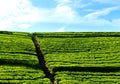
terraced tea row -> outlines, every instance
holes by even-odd
[[[66,38],[70,37],[71,39],[71,37],[75,38],[84,37],[119,37],[120,35],[120,33],[118,32],[56,32],[58,33],[54,32],[40,32],[42,33],[36,32],[35,34],[39,37],[50,38],[54,38],[55,37],[56,38],[61,37],[62,38]]]
[[[39,40],[41,44],[43,52],[45,53],[46,60],[47,60],[49,65],[53,67],[56,66],[74,66],[118,66],[120,61],[119,54],[120,56],[119,50],[120,52],[120,44],[119,37],[100,37],[82,38],[84,37],[78,38],[40,38],[39,36]]]
[[[30,52],[31,50],[31,52],[35,51],[34,46],[32,43],[31,39],[29,38],[31,37],[26,36],[16,35],[12,35],[0,34],[0,45],[3,45],[1,46],[0,47],[0,52],[6,52],[4,53],[11,52],[28,52],[26,51]]]
[[[72,53],[71,52],[75,53],[73,52],[101,52],[99,53],[103,52],[101,53],[110,52],[119,52],[120,48],[120,46],[119,48],[120,44],[119,37],[96,37],[86,38],[80,37],[82,38],[39,38],[39,40],[41,44],[42,50],[46,53],[65,52],[67,53],[68,52]]]
[[[106,53],[107,54],[103,53],[99,54],[100,53],[89,53],[82,52],[78,53],[61,53],[57,54],[59,53],[53,54],[46,54],[46,61],[48,62],[49,66],[51,66],[53,68],[57,66],[57,67],[62,66],[83,66],[87,67],[88,65],[88,67],[97,66],[119,66],[120,60],[120,53],[110,53],[112,54]]]
[[[37,83],[35,84],[41,83],[46,84],[50,84],[50,81],[46,78],[43,77],[45,76],[43,72],[39,67],[37,58],[35,56],[23,54],[8,54],[10,55],[5,56],[7,55],[2,56],[4,55],[1,56],[0,54],[0,82],[1,84],[4,83],[8,83],[13,84],[11,83],[19,84],[24,83],[24,82],[28,84]]]
[[[109,73],[97,72],[75,72],[71,71],[73,72],[65,71],[63,72],[59,72],[55,73],[57,74],[56,78],[59,82],[59,84],[82,84],[80,83],[85,84],[119,84],[120,83],[120,79],[119,81],[120,77],[120,72],[116,72],[112,73],[114,72]]]

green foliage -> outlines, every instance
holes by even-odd
[[[73,72],[65,71],[63,72],[59,72],[55,73],[57,74],[56,78],[59,82],[61,84],[119,84],[120,82],[119,78],[120,72],[113,72],[115,73],[111,72],[110,73],[96,72],[77,72],[71,71]]]
[[[44,76],[45,76],[43,72],[39,66],[38,61],[36,55],[34,46],[31,40],[31,36],[30,38],[27,33],[12,32],[14,33],[12,35],[8,34],[0,34],[0,84],[49,84],[51,83],[49,79],[44,78]]]
[[[52,37],[56,38],[61,37],[62,38],[66,38],[70,37],[71,39],[71,37],[75,38],[84,37],[119,37],[120,35],[120,33],[118,32],[56,32],[58,33],[54,32],[48,32],[50,33],[44,32],[40,33],[36,32],[37,33],[33,33],[35,34],[39,37],[50,38],[54,38]]]
[[[60,84],[118,84],[120,83],[119,78],[120,78],[119,75],[115,75],[118,74],[120,74],[120,66],[119,68],[120,62],[120,51],[119,53],[120,47],[120,42],[119,35],[120,33],[114,33],[108,32],[110,33],[103,32],[105,33],[99,32],[90,32],[84,33],[78,32],[80,33],[61,32],[63,33],[37,33],[42,49],[45,54],[45,57],[48,64],[53,71],[54,72],[56,73],[56,79],[58,80]],[[111,73],[113,74],[108,74]]]
[[[120,66],[119,68],[120,62],[120,38],[119,40],[120,33],[118,32],[63,32],[57,33],[53,32],[55,33],[34,33],[39,37],[37,38],[39,41],[42,49],[45,56],[46,61],[51,70],[56,74],[55,78],[59,83],[60,84],[118,84],[120,83],[119,78],[120,80]],[[31,37],[32,33],[22,32],[11,32],[1,31],[0,34],[0,84],[47,84],[51,84],[50,80],[46,78],[44,78],[45,74],[43,72],[39,67],[38,62],[36,55],[35,48],[32,42]]]
[[[12,32],[4,31],[0,31],[0,34],[7,34],[12,35],[14,33]]]

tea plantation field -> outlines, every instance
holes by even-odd
[[[29,34],[27,33],[23,33],[15,32],[11,34],[10,33],[6,34],[0,34],[0,84],[50,84],[51,82],[50,83],[49,79],[43,77],[45,76],[43,72],[39,67],[38,65],[38,61],[36,55],[33,43],[32,44],[31,37],[27,35]]]
[[[64,32],[60,33],[33,33],[36,34],[39,41],[48,66],[52,71],[55,75],[55,79],[57,80],[59,84],[120,84],[120,33],[118,32],[88,32]],[[9,84],[51,84],[50,80],[44,77],[45,75],[39,66],[38,61],[33,43],[32,42],[30,33],[12,32],[0,32],[0,84],[4,83]]]

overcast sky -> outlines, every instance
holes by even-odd
[[[0,30],[17,31],[36,32],[79,32],[102,31],[115,31],[120,32],[120,0],[0,0]]]

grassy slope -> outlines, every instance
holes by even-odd
[[[120,62],[120,56],[119,58],[120,52],[120,42],[119,37],[120,33],[90,33],[92,32],[86,33],[76,33],[72,32],[74,33],[37,33],[43,52],[45,55],[46,60],[49,66],[56,74],[56,78],[60,84],[81,84],[79,83],[86,84],[102,84],[100,83],[109,84],[115,84],[120,83],[119,78],[120,80],[120,66],[119,68]],[[37,59],[35,55],[35,50],[32,42],[30,36],[28,36],[28,33],[21,33],[15,32],[12,34],[0,34],[0,72],[0,83],[5,83],[3,82],[10,83],[20,83],[18,82],[25,83],[32,83],[37,84],[39,83],[50,84],[50,82],[48,79],[44,78],[44,75],[42,71],[38,67],[38,63]]]

